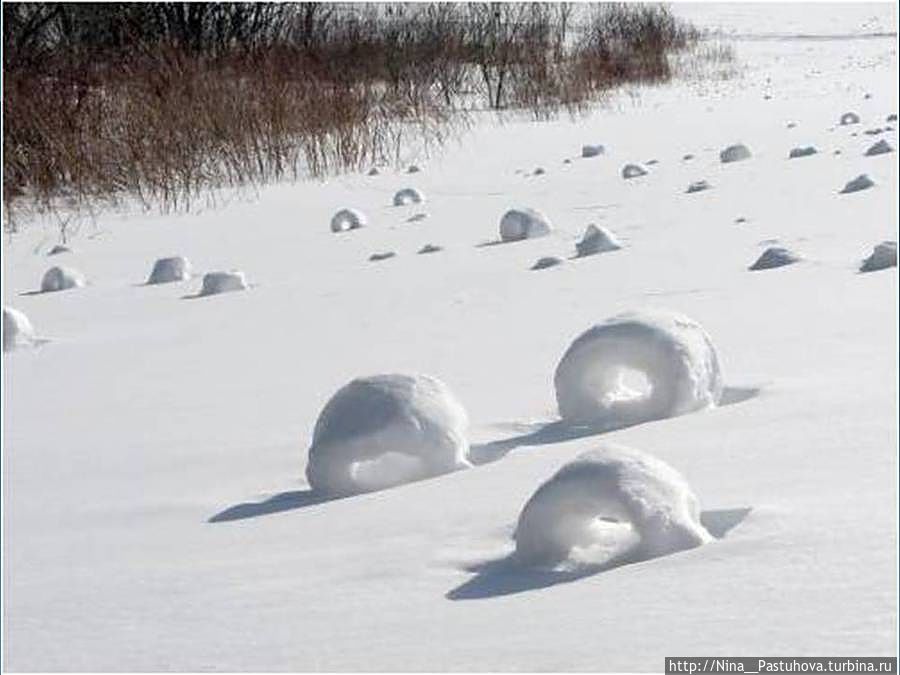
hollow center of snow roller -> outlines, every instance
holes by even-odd
[[[350,467],[350,474],[352,479],[362,491],[376,491],[404,483],[418,480],[427,474],[425,463],[420,459],[404,453],[388,451],[374,458],[353,463]]]
[[[616,558],[636,546],[640,541],[640,536],[629,521],[601,515],[581,521],[581,531],[578,537],[573,540],[567,558],[571,563],[593,565],[602,564]]]
[[[653,383],[646,371],[629,365],[615,362],[601,362],[590,367],[585,374],[583,385],[585,389],[611,419],[627,418],[629,411],[643,408],[653,394]]]

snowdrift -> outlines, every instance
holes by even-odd
[[[566,422],[604,428],[614,428],[678,415],[714,406],[719,402],[723,389],[723,380],[716,351],[707,333],[697,322],[677,313],[662,311],[643,311],[618,315],[587,330],[572,343],[557,366],[554,378],[559,414]]]
[[[231,271],[229,272],[219,271],[205,274],[203,278],[202,285],[199,295],[204,296],[236,291],[248,289],[248,285],[243,271]]]
[[[500,223],[500,236],[503,241],[515,241],[548,235],[551,230],[551,225],[545,215],[534,209],[526,208],[524,209],[511,209],[504,214]]]
[[[729,146],[720,152],[720,159],[721,163],[728,163],[745,160],[751,158],[751,152],[744,144],[736,144]]]
[[[621,174],[624,179],[628,179],[645,175],[649,172],[643,166],[636,164],[626,164],[622,169]]]
[[[596,450],[583,453],[565,465],[538,489],[526,503],[519,517],[514,536],[516,546],[514,557],[520,564],[539,567],[554,566],[567,560],[577,562],[623,558],[635,561],[677,552],[709,543],[713,538],[700,522],[699,501],[683,477],[668,464],[644,452],[614,444],[605,444]]]
[[[33,327],[30,321],[24,313],[11,307],[3,306],[3,351],[7,352],[23,346],[29,346],[34,343],[35,335]]]
[[[85,276],[80,272],[74,269],[66,267],[55,266],[46,271],[42,279],[41,286],[41,292],[52,292],[85,286],[86,282]]]
[[[749,268],[752,271],[771,269],[788,265],[801,261],[801,257],[788,249],[781,247],[768,247]]]
[[[446,385],[437,379],[423,375],[386,374],[355,379],[335,393],[321,412],[315,426],[305,475],[314,491],[332,495],[345,495],[380,489],[469,467],[467,432],[468,420],[465,410]]]
[[[365,227],[368,223],[366,216],[361,211],[351,208],[344,208],[335,213],[331,220],[330,228],[332,232],[336,233]]]
[[[188,280],[191,276],[192,267],[190,263],[186,258],[179,256],[159,258],[154,264],[150,275],[148,279],[147,284],[153,285]]]
[[[620,243],[613,233],[604,227],[598,227],[593,224],[589,224],[580,242],[576,242],[576,252],[579,257],[583,257],[593,255],[598,253],[618,250],[622,248]]]
[[[414,188],[406,188],[400,190],[394,195],[393,200],[394,206],[402,206],[414,204],[420,204],[425,202],[425,197],[420,191]]]
[[[860,272],[868,272],[881,270],[897,266],[897,241],[885,241],[875,246],[872,252],[863,262],[860,268]]]

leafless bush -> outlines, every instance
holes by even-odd
[[[4,8],[4,167],[3,196],[9,223],[16,203],[51,209],[63,198],[73,208],[125,196],[165,208],[184,208],[210,188],[261,184],[282,179],[318,175],[396,158],[404,142],[438,142],[466,119],[465,112],[478,107],[527,109],[542,117],[580,109],[606,90],[626,81],[661,80],[670,76],[668,56],[692,42],[697,36],[660,5],[589,5],[588,20],[579,33],[570,3],[442,3],[357,5],[314,3],[123,3],[71,4],[5,3]]]

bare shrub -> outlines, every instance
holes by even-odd
[[[396,160],[406,144],[439,144],[467,122],[466,111],[479,108],[527,110],[541,117],[580,110],[610,88],[629,81],[663,80],[671,75],[668,56],[695,41],[695,33],[658,5],[591,5],[579,35],[570,3],[445,3],[332,4],[314,3],[188,3],[4,4],[3,194],[8,226],[13,228],[17,206],[52,210],[62,203],[74,211],[125,197],[165,209],[185,209],[212,189],[303,178]]]

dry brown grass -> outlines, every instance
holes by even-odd
[[[667,55],[688,45],[696,36],[659,5],[597,5],[579,37],[572,33],[572,8],[569,4],[523,3],[421,4],[356,7],[307,3],[283,5],[188,5],[30,5],[4,4],[3,195],[8,225],[14,225],[17,206],[53,210],[62,198],[77,209],[126,197],[161,209],[183,209],[211,189],[317,176],[395,159],[404,142],[435,143],[466,121],[465,112],[474,107],[525,109],[541,117],[581,109],[609,88],[625,82],[665,80],[670,75]]]

